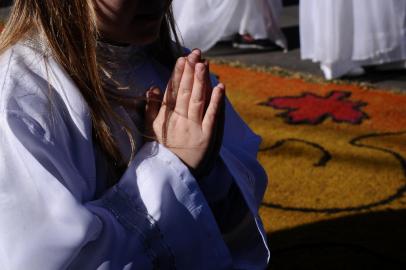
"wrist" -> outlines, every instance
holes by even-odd
[[[220,158],[219,154],[215,157],[213,157],[209,158],[198,167],[196,168],[192,168],[188,166],[189,169],[193,176],[198,180],[208,176],[212,171],[215,166],[215,165]]]

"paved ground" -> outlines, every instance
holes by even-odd
[[[282,28],[288,39],[290,48],[288,54],[277,50],[264,52],[250,51],[242,51],[231,48],[230,44],[219,44],[207,53],[211,58],[222,59],[233,61],[238,61],[248,65],[274,66],[278,66],[292,71],[296,71],[308,73],[319,76],[322,76],[319,66],[311,61],[304,61],[300,60],[299,22],[299,17],[298,0],[284,0],[285,6],[282,18]],[[406,70],[402,71],[378,71],[372,68],[367,68],[367,74],[356,79],[345,78],[354,81],[360,81],[370,83],[380,88],[399,89],[406,92]]]

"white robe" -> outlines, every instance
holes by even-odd
[[[300,0],[300,19],[301,51],[302,59],[309,59],[321,63],[321,67],[326,77],[330,79],[342,76],[352,69],[366,65],[374,65],[406,60],[406,0]]]
[[[206,51],[212,47],[217,42],[224,38],[229,37],[237,33],[241,35],[249,33],[256,39],[270,39],[283,48],[287,50],[287,43],[279,25],[279,18],[282,7],[282,0],[181,0],[173,0],[173,6],[175,19],[181,36],[186,47],[195,48],[199,48]]]
[[[42,49],[19,43],[0,55],[0,270],[15,270],[98,269],[102,270],[131,269],[265,269],[269,256],[265,234],[258,212],[266,185],[266,175],[256,159],[260,139],[245,125],[229,104],[227,105],[224,143],[221,152],[222,163],[217,163],[211,174],[198,183],[183,163],[169,150],[154,141],[142,145],[118,184],[107,190],[101,154],[93,145],[92,128],[89,110],[81,94],[66,72],[50,56],[44,57]],[[210,200],[230,181],[236,184],[242,194],[248,210],[245,220],[235,230],[236,234],[227,235],[230,241],[226,243],[209,206]],[[147,57],[135,68],[141,84],[164,87],[171,72]],[[122,108],[116,108],[125,117],[130,118]]]

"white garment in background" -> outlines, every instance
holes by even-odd
[[[175,19],[181,36],[186,47],[195,48],[199,48],[206,51],[212,47],[217,42],[224,38],[229,37],[237,33],[242,35],[248,33],[256,39],[270,39],[283,48],[287,50],[287,45],[286,40],[279,26],[279,16],[282,9],[282,0],[173,0],[173,6]]]
[[[185,269],[217,270],[222,269],[265,269],[269,256],[264,229],[257,212],[266,187],[266,174],[256,159],[260,138],[253,134],[228,103],[226,109],[225,132],[221,155],[212,172],[198,183],[181,160],[165,147],[155,142],[149,142],[142,145],[122,177],[116,185],[107,190],[103,155],[93,143],[92,128],[89,109],[80,92],[64,69],[50,55],[44,55],[45,46],[31,46],[32,42],[17,44],[1,55],[0,60],[0,270],[49,270],[72,269],[76,270]],[[229,184],[236,186],[241,192],[246,207],[245,220],[235,227],[231,234],[222,235],[210,206],[211,200],[228,194],[218,194]],[[140,57],[134,57],[134,69],[124,73],[123,79],[128,75],[144,90],[153,85],[164,89],[171,72],[152,58],[140,52]],[[116,106],[116,110],[133,129],[135,124],[124,108]],[[127,141],[122,130],[112,130],[121,143]],[[129,147],[129,143],[120,145],[123,152]]]
[[[320,63],[326,78],[330,79],[339,77],[356,68],[366,65],[375,65],[406,60],[406,0],[300,0],[300,21],[301,51],[302,59],[309,59]]]

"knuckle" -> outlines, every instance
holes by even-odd
[[[180,91],[182,94],[183,95],[190,95],[192,91],[192,89],[184,87],[182,87],[181,86]]]
[[[200,97],[192,97],[191,100],[192,103],[197,106],[201,106],[205,103],[204,102]]]
[[[208,113],[208,118],[213,121],[216,119],[216,114],[214,113],[210,113],[212,112]]]

